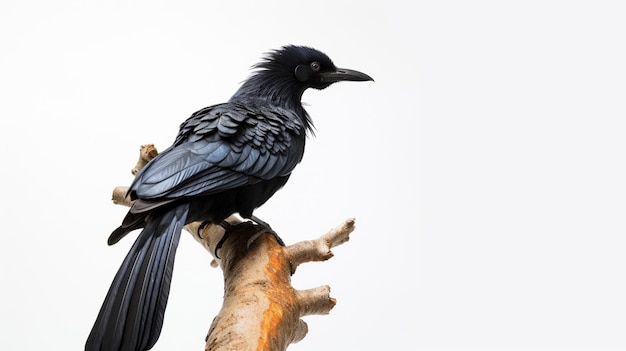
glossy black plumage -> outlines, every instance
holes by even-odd
[[[307,88],[322,89],[337,81],[345,80],[364,81],[372,78],[360,72],[336,68],[326,55],[312,48],[295,46],[286,46],[269,54],[228,102],[199,110],[183,123],[173,144],[150,162],[137,174],[129,190],[130,197],[135,201],[122,223],[109,237],[109,245],[117,242],[130,231],[143,228],[115,277],[87,341],[85,350],[148,350],[154,345],[160,333],[169,290],[175,254],[182,227],[187,223],[206,220],[218,223],[235,212],[247,218],[285,184],[294,168],[302,160],[307,132],[312,130],[311,120],[301,104],[301,96]]]

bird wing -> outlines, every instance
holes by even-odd
[[[296,114],[288,110],[277,108],[253,109],[232,103],[226,103],[205,108],[193,114],[189,119],[182,123],[175,143],[156,157],[138,173],[130,189],[131,197],[147,200],[161,200],[200,195],[207,195],[289,174],[301,159],[304,151],[305,127]]]

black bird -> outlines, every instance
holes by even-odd
[[[207,221],[218,224],[231,214],[238,213],[245,218],[253,218],[253,211],[264,203],[286,183],[293,169],[302,160],[307,132],[312,132],[313,123],[301,103],[303,93],[307,88],[323,89],[338,81],[367,81],[373,78],[358,71],[337,68],[326,54],[312,48],[290,45],[268,53],[228,102],[204,108],[196,112],[182,124],[174,143],[151,161],[137,174],[129,190],[130,197],[135,201],[122,223],[109,237],[108,244],[112,245],[133,230],[143,228],[115,276],[85,346],[85,351],[150,350],[160,335],[169,292],[175,255],[182,227],[193,221]]]

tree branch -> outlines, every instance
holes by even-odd
[[[330,249],[349,241],[349,235],[355,228],[355,219],[352,218],[347,220],[340,226],[333,229],[326,234],[317,239],[313,240],[304,241],[288,246],[285,253],[289,258],[292,265],[292,273],[295,273],[296,268],[302,263],[314,261],[322,261],[330,259],[334,255]]]
[[[310,315],[328,314],[337,301],[330,296],[330,287],[324,286],[306,290],[296,290],[291,285],[291,276],[299,265],[306,262],[327,260],[334,256],[331,249],[348,241],[350,233],[355,229],[355,220],[351,218],[317,239],[304,241],[287,246],[280,246],[274,234],[270,233],[263,227],[233,215],[226,220],[233,226],[218,252],[219,258],[213,257],[212,266],[221,266],[224,276],[224,295],[222,308],[211,324],[206,340],[206,350],[262,350],[275,351],[286,350],[289,344],[302,340],[308,332],[308,326],[300,317]],[[223,226],[211,224],[201,227],[201,222],[193,222],[183,227],[213,256],[216,246],[226,233]],[[158,154],[153,145],[143,145],[138,163],[132,170],[133,174]],[[126,196],[129,187],[116,187],[113,192],[113,203],[130,207],[133,203]]]

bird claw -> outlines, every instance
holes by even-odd
[[[283,241],[278,235],[278,234],[269,228],[269,231],[267,228],[263,228],[249,238],[247,242],[247,249],[250,249],[250,246],[263,234],[268,233],[273,235],[278,243],[282,246],[286,246],[285,245]]]
[[[251,245],[255,241],[263,234],[268,233],[273,235],[278,243],[282,246],[286,246],[284,242],[280,237],[271,227],[267,222],[261,220],[255,216],[251,216],[251,220],[253,221],[262,228],[248,239],[246,247],[249,251]],[[223,227],[225,231],[224,234],[217,244],[214,250],[214,256],[219,260],[218,250],[221,249],[225,242],[228,238],[236,226],[232,224],[227,221],[222,221],[219,225]]]
[[[249,249],[252,243],[258,239],[262,234],[267,233],[272,234],[276,240],[281,246],[285,246],[284,241],[280,237],[271,227],[268,223],[264,221],[253,215],[249,218],[263,228],[249,238],[247,242],[247,249]]]
[[[214,250],[214,255],[217,259],[221,259],[220,258],[217,252],[223,245],[226,240],[230,235],[232,231],[235,226],[230,223],[229,222],[224,220],[219,225],[224,228],[224,234],[217,244]]]

